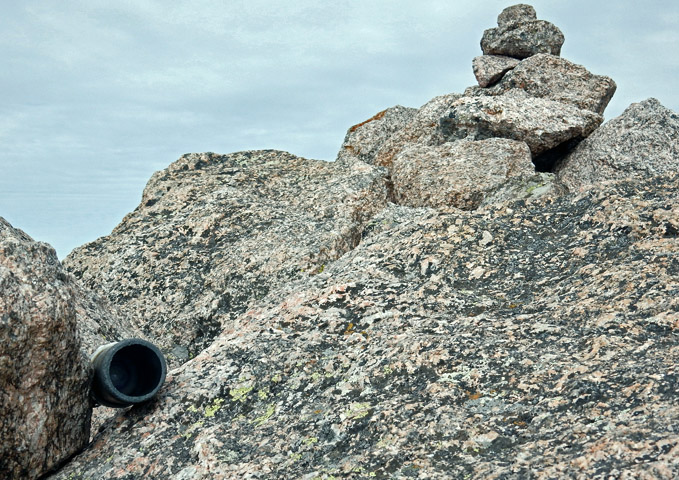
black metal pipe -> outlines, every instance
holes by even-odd
[[[133,338],[106,345],[100,346],[91,357],[91,361],[94,372],[91,395],[98,404],[116,408],[123,408],[149,400],[156,394],[164,382],[167,370],[166,360],[158,348],[150,342],[140,339]]]

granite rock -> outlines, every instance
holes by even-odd
[[[537,15],[535,9],[531,5],[523,4],[517,4],[506,8],[498,15],[497,22],[498,26],[501,28],[511,27],[519,24],[537,20]]]
[[[359,160],[371,164],[375,164],[375,159],[380,149],[391,136],[404,129],[416,113],[418,109],[396,106],[380,112],[367,120],[349,128],[338,155],[337,161],[342,162],[350,158]]]
[[[474,58],[472,64],[474,74],[480,87],[487,87],[497,82],[510,70],[518,65],[520,61],[512,57],[493,55],[482,55]]]
[[[679,474],[679,410],[677,403],[679,352],[679,178],[673,173],[659,177],[603,183],[583,192],[536,202],[518,201],[492,205],[472,211],[389,206],[367,223],[360,243],[317,274],[278,284],[223,330],[212,345],[171,373],[157,402],[119,413],[87,448],[52,478],[189,479],[264,478],[600,478],[676,478]]]
[[[406,149],[397,155],[391,169],[391,176],[396,204],[414,207],[454,207],[466,210],[477,208],[489,194],[500,187],[511,177],[530,177],[535,171],[528,146],[523,142],[499,138],[476,141],[460,140],[433,147],[417,145]]]
[[[466,95],[453,103],[446,115],[441,118],[441,130],[448,139],[461,139],[465,138],[477,140],[496,137],[507,138],[527,142],[533,156],[537,156],[566,142],[576,139],[585,138],[601,124],[603,117],[599,114],[557,101],[544,98],[537,98],[529,95],[521,89],[513,89],[497,96],[481,94],[476,96]]]
[[[211,343],[221,330],[232,325],[252,301],[265,295],[271,289],[300,276],[314,275],[358,243],[364,223],[387,204],[387,193],[384,171],[354,159],[334,163],[305,159],[277,151],[252,151],[225,155],[208,153],[185,155],[164,170],[154,174],[144,190],[141,204],[118,225],[111,234],[74,250],[64,261],[64,265],[88,288],[102,296],[119,309],[150,340],[156,342],[166,355],[170,364],[175,366],[194,356]]]
[[[537,54],[522,61],[507,73],[492,90],[492,94],[500,94],[513,89],[519,89],[523,90],[533,97],[544,98],[557,101],[602,114],[616,90],[616,84],[611,78],[592,74],[584,67],[557,56],[546,54]]]
[[[539,20],[533,7],[525,4],[518,4],[506,8],[499,14],[497,21],[498,27],[486,30],[483,35],[481,42],[481,47],[484,55],[500,55],[523,59],[539,53],[545,53],[558,56],[565,39],[560,29],[550,22]]]
[[[389,167],[395,155],[403,149],[414,144],[425,145],[438,145],[445,142],[439,127],[439,119],[460,96],[459,94],[446,94],[434,98],[418,109],[406,109],[398,106],[379,113],[370,119],[350,128],[346,135],[344,143],[337,157],[337,161],[341,162],[351,158],[357,158],[371,165]],[[375,119],[384,122],[390,122],[390,127],[379,127],[377,123],[373,126]],[[369,148],[358,147],[352,146],[359,141],[368,144]],[[370,153],[356,155],[357,151]]]
[[[651,98],[642,102],[632,104],[618,117],[607,122],[581,143],[557,166],[556,170],[560,180],[571,189],[576,189],[606,180],[634,177],[645,177],[679,170],[679,115],[661,105],[657,99]]]
[[[35,479],[55,467],[85,446],[89,440],[91,406],[89,400],[89,363],[82,351],[76,325],[77,305],[75,284],[62,268],[53,249],[49,245],[35,241],[22,231],[14,228],[0,216],[0,477],[4,479]]]

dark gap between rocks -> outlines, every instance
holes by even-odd
[[[542,153],[533,158],[533,163],[537,172],[541,172],[554,173],[560,163],[584,138],[582,136],[562,143],[553,148]]]

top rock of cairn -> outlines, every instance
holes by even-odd
[[[534,7],[524,4],[518,4],[504,9],[498,17],[498,27],[486,30],[483,35],[481,45],[484,55],[501,55],[521,59],[540,53],[545,53],[558,56],[565,39],[560,29],[551,23],[543,20],[538,20]]]

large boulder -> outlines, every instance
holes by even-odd
[[[498,27],[486,30],[483,35],[481,42],[481,47],[484,55],[501,55],[522,59],[540,53],[545,53],[558,56],[565,39],[559,28],[549,22],[536,19],[535,11],[531,6],[520,4],[505,9],[498,17]]]
[[[500,187],[511,177],[531,177],[535,171],[528,146],[523,142],[498,138],[477,141],[460,140],[437,146],[416,145],[400,152],[393,163],[391,170],[395,201],[399,204],[415,207],[454,207],[466,210],[477,208],[489,194]]]
[[[603,125],[584,141],[557,166],[557,175],[562,182],[571,189],[575,189],[607,180],[635,177],[646,177],[679,170],[679,115],[663,106],[657,99],[652,98],[630,105],[620,116],[609,121]]]
[[[279,284],[222,333],[211,346],[173,372],[157,403],[123,413],[52,479],[87,478],[208,479],[249,478],[530,478],[536,471],[546,478],[597,478],[604,474],[627,478],[677,478],[679,471],[678,348],[679,300],[677,263],[670,260],[679,253],[678,224],[674,205],[679,194],[679,177],[674,174],[642,181],[626,180],[542,203],[519,201],[468,211],[391,206],[368,222],[361,243],[318,274]]]
[[[550,99],[602,114],[616,90],[616,84],[610,77],[595,75],[591,73],[584,67],[557,56],[546,54],[537,54],[520,62],[511,69],[492,90],[492,94],[500,94],[513,89],[519,89],[523,90],[533,97]]]
[[[441,130],[448,139],[470,139],[477,140],[496,137],[507,138],[525,142],[529,147],[533,156],[539,155],[568,141],[585,138],[600,125],[603,120],[602,116],[589,110],[585,110],[572,105],[553,100],[531,96],[521,89],[512,89],[503,94],[495,96],[482,94],[464,96],[453,103],[446,115],[441,118]]]
[[[77,294],[78,287],[62,268],[53,249],[49,245],[35,241],[22,231],[15,229],[0,216],[0,477],[4,479],[33,479],[39,477],[83,448],[89,441],[91,407],[89,397],[89,363],[81,348],[76,326],[78,305]]]
[[[316,274],[359,242],[364,223],[386,205],[388,194],[383,170],[351,158],[335,163],[304,159],[281,151],[252,151],[225,155],[207,153],[186,155],[152,177],[144,191],[141,203],[111,234],[74,250],[64,261],[64,265],[89,288],[105,297],[163,350],[171,365],[177,365],[194,356],[211,343],[223,328],[230,328],[251,302],[266,295],[268,291],[297,277]]]

